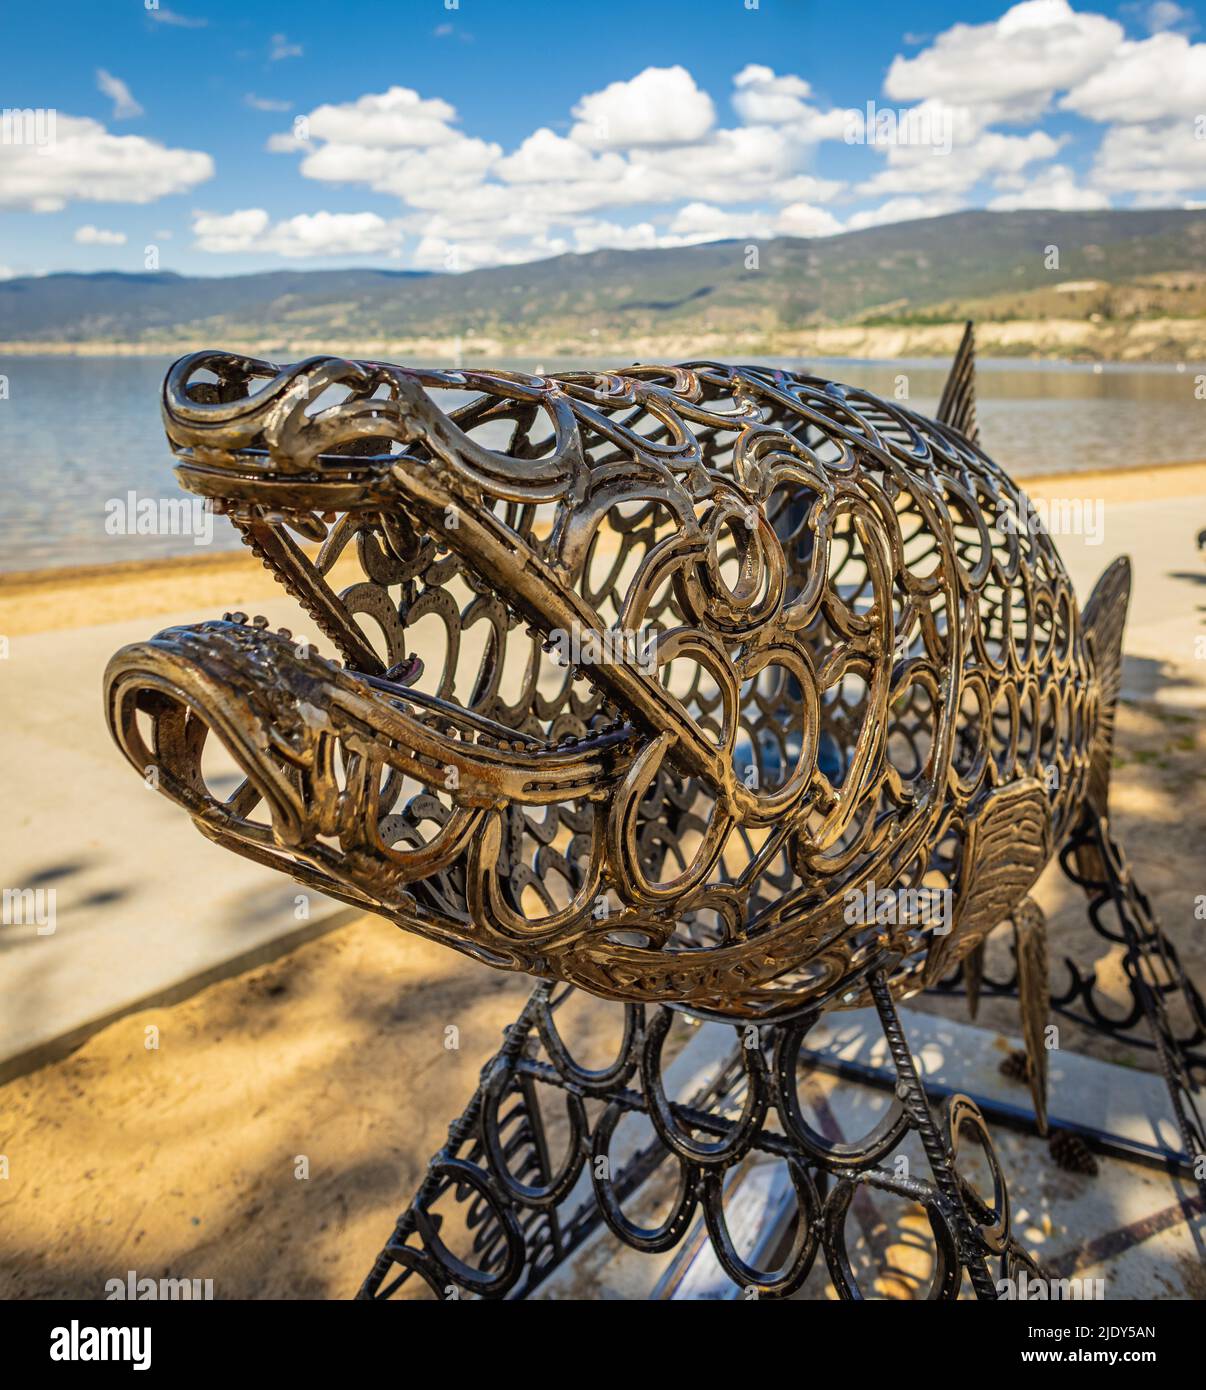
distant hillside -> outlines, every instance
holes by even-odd
[[[662,342],[810,351],[840,330],[844,341],[871,348],[885,329],[902,350],[929,341],[922,329],[955,323],[967,312],[1014,328],[987,337],[1003,351],[1063,350],[1076,355],[1182,356],[1200,340],[1206,352],[1206,211],[966,212],[817,239],[784,238],[758,243],[727,241],[675,249],[596,252],[452,275],[373,270],[287,271],[215,278],[156,274],[60,274],[0,282],[0,343],[35,345],[132,344],[142,348],[217,345],[455,342],[515,353],[572,352]],[[1084,333],[1062,329],[1055,344],[1045,342],[1043,324],[1084,325]],[[1169,318],[1180,323],[1163,335],[1152,326]],[[1048,268],[1049,247],[1058,247],[1058,268]],[[757,247],[756,268],[749,268],[751,244]]]
[[[318,316],[350,304],[370,304],[395,293],[398,285],[423,278],[422,273],[356,269],[332,271],[279,271],[227,277],[188,277],[166,272],[140,274],[111,271],[89,274],[65,273],[0,281],[0,339],[85,341],[104,338],[135,342],[210,324],[263,328],[265,324],[287,325],[293,315]]]

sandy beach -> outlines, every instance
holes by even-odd
[[[474,1089],[480,1067],[530,988],[526,978],[494,972],[403,933],[381,919],[362,916],[258,968],[208,986],[178,1003],[133,1012],[100,1030],[70,1056],[0,1086],[0,1150],[9,1160],[8,1180],[0,1183],[0,1226],[5,1230],[0,1297],[102,1297],[106,1279],[137,1273],[214,1279],[216,1297],[345,1297],[352,1294],[453,1118]],[[1121,707],[1112,797],[1114,822],[1141,883],[1171,933],[1191,974],[1206,979],[1206,941],[1194,916],[1195,873],[1206,838],[1206,788],[1200,774],[1206,743],[1204,709],[1136,702]],[[279,588],[250,555],[236,552],[173,560],[0,576],[0,634],[44,634],[197,609],[215,613],[278,600]],[[1117,508],[1116,530],[1091,558],[1096,570],[1136,539],[1127,533],[1144,506],[1166,506],[1190,534],[1206,521],[1206,462],[1027,480],[1032,497],[1100,497]],[[1065,955],[1096,966],[1105,995],[1121,1007],[1124,989],[1118,951],[1091,932],[1079,893],[1050,869],[1037,893],[1051,915],[1053,983],[1066,979]],[[614,1007],[583,999],[574,1032],[603,1060],[619,1011]],[[1063,1022],[1064,1044],[1112,1061],[1122,1057],[1116,1044]],[[978,1023],[1015,1033],[1016,1005],[988,999]],[[963,1018],[961,1004],[918,1000],[917,1006]],[[1145,625],[1127,630],[1127,651],[1145,651]],[[218,874],[224,856],[196,838]],[[459,1049],[445,1047],[447,1026],[459,1028]],[[296,1177],[298,1155],[309,1159],[309,1178]],[[1202,625],[1186,603],[1185,631]],[[120,815],[120,806],[98,806],[95,816]],[[159,1047],[144,1045],[151,1026],[158,1029]]]
[[[216,616],[226,611],[247,611],[258,601],[282,598],[283,591],[270,572],[246,549],[160,559],[20,572],[0,573],[0,632],[13,636],[107,623],[138,616],[149,617],[203,607]],[[349,583],[360,576],[352,561],[340,561],[334,572],[336,583],[346,569]],[[313,556],[316,546],[306,549]]]
[[[127,1273],[213,1279],[216,1298],[344,1298],[352,1296],[425,1168],[529,990],[526,978],[492,971],[366,916],[251,973],[221,982],[174,1006],[137,1012],[107,1027],[71,1057],[0,1087],[0,1150],[9,1156],[10,1178],[0,1188],[6,1259],[0,1263],[0,1298],[102,1298],[105,1281]],[[1119,834],[1192,974],[1206,979],[1206,942],[1195,926],[1185,878],[1206,837],[1206,795],[1199,772],[1206,749],[1206,722],[1122,708],[1114,795]],[[1105,945],[1087,926],[1081,895],[1050,871],[1039,894],[1052,916],[1053,980],[1062,984],[1064,954],[1092,963]],[[594,1066],[603,1064],[616,1029],[617,1007],[582,999],[573,1038]],[[1116,1059],[1120,1049],[1060,1020],[1064,1045]],[[977,1022],[1016,1036],[1016,1003],[989,999]],[[1118,951],[1111,950],[1098,969],[1109,1000],[1121,1002]],[[914,1005],[966,1019],[963,1004],[917,1000]],[[444,1047],[448,1025],[459,1028],[459,1049]],[[299,1154],[309,1158],[309,1179],[294,1176]],[[145,1048],[148,1027],[158,1028],[158,1049]]]

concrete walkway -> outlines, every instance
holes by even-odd
[[[9,658],[0,663],[0,724],[5,730],[6,822],[0,859],[0,886],[34,892],[35,920],[0,926],[0,1083],[67,1052],[105,1023],[140,1006],[173,1001],[216,978],[247,968],[355,915],[350,909],[304,890],[290,879],[211,845],[172,802],[144,787],[110,738],[102,708],[102,675],[107,659],[121,646],[169,625],[214,614],[186,614],[13,638]],[[284,624],[294,613],[288,600],[261,605],[273,624]]]
[[[308,903],[309,919],[298,920],[298,884],[207,843],[169,801],[143,788],[108,736],[101,705],[101,675],[115,649],[171,624],[216,616],[210,610],[13,638],[8,659],[0,662],[0,726],[5,730],[6,824],[0,856],[0,887],[43,893],[32,904],[55,909],[54,931],[41,932],[36,922],[0,926],[0,1082],[66,1052],[107,1021],[139,1006],[181,997],[213,979],[237,972],[343,920],[351,913],[317,897]],[[1206,655],[1195,657],[1195,640],[1206,635],[1206,564],[1193,545],[1196,532],[1206,521],[1206,498],[1190,498],[1107,505],[1104,543],[1094,546],[1077,536],[1057,537],[1082,602],[1113,555],[1128,551],[1136,566],[1136,592],[1126,636],[1125,695],[1206,708]],[[274,626],[285,625],[304,637],[290,599],[256,603]]]
[[[1206,553],[1196,550],[1196,535],[1206,524],[1206,497],[1200,496],[1125,503],[1105,502],[1102,543],[1092,545],[1084,535],[1056,535],[1054,539],[1068,569],[1082,606],[1087,600],[1098,577],[1118,554],[1128,554],[1133,562],[1134,588],[1123,642],[1125,655],[1123,697],[1206,709]],[[1080,497],[1092,487],[1078,489],[1074,478],[1067,483],[1067,497]]]

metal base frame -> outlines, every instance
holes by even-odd
[[[846,1215],[863,1184],[921,1205],[933,1235],[935,1254],[928,1298],[957,1298],[966,1276],[977,1298],[992,1299],[1022,1265],[1035,1275],[1039,1267],[1012,1236],[1005,1179],[983,1118],[967,1096],[950,1096],[936,1118],[920,1080],[886,982],[885,962],[868,980],[897,1074],[895,1100],[872,1132],[857,1143],[832,1143],[807,1123],[796,1086],[802,1046],[816,1018],[783,1025],[734,1025],[735,1046],[714,1079],[685,1105],[667,1099],[660,1056],[674,1016],[671,1008],[627,1005],[625,1038],[618,1059],[604,1071],[586,1072],[571,1056],[556,1030],[555,1011],[570,991],[540,983],[483,1074],[481,1083],[362,1285],[361,1298],[391,1298],[415,1275],[437,1296],[526,1297],[603,1222],[627,1246],[651,1253],[677,1246],[701,1209],[712,1248],[728,1277],[750,1297],[781,1298],[800,1290],[821,1251],[835,1290],[841,1298],[863,1298],[846,1242]],[[725,1220],[725,1175],[756,1151],[787,1163],[797,1208],[781,1260],[775,1269],[754,1268],[739,1255]],[[666,1160],[678,1163],[677,1193],[667,1216],[655,1227],[640,1226],[623,1207]],[[563,1093],[571,1132],[564,1159],[554,1172],[536,1092],[545,1087]],[[649,1117],[656,1141],[615,1165],[610,1154],[620,1119],[633,1112]],[[465,1209],[469,1259],[446,1246],[436,1205],[449,1194]],[[992,1177],[992,1197],[979,1195],[958,1171],[959,1149],[972,1142],[984,1152]],[[911,1133],[920,1139],[931,1175],[921,1179],[890,1157]],[[568,1216],[563,1206],[585,1172],[590,1186]],[[599,1101],[592,1120],[587,1102]]]
[[[673,1018],[672,1008],[627,1004],[620,1054],[609,1067],[591,1072],[574,1060],[557,1030],[554,1014],[572,990],[542,981],[482,1073],[480,1084],[361,1286],[360,1299],[390,1299],[417,1276],[436,1297],[523,1298],[530,1294],[604,1223],[627,1246],[645,1252],[669,1251],[684,1238],[701,1209],[708,1239],[726,1275],[750,1297],[782,1298],[800,1290],[821,1252],[839,1298],[864,1298],[846,1242],[846,1216],[862,1185],[917,1202],[928,1217],[935,1253],[928,1298],[956,1299],[967,1281],[976,1298],[993,1300],[1023,1265],[1034,1276],[1042,1270],[1012,1236],[1007,1185],[979,1105],[965,1094],[948,1094],[937,1118],[912,1058],[887,981],[894,961],[882,960],[867,979],[895,1072],[894,1101],[875,1129],[856,1143],[833,1143],[807,1123],[798,1093],[799,1070],[820,1060],[805,1045],[819,1014],[776,1025],[734,1024],[735,1046],[712,1080],[684,1105],[666,1097],[661,1055]],[[1069,960],[1070,986],[1051,1000],[1056,1012],[1120,1039],[1157,1050],[1185,1148],[1170,1164],[1192,1171],[1206,1199],[1205,1140],[1198,1100],[1206,1027],[1204,1005],[1134,878],[1106,820],[1086,808],[1060,854],[1061,867],[1088,895],[1090,920],[1103,938],[1123,944],[1133,1006],[1124,1019],[1115,1018],[1095,1000],[1096,979]],[[797,1207],[774,1268],[754,1268],[738,1253],[724,1217],[725,1178],[754,1152],[786,1162]],[[677,1191],[669,1212],[655,1228],[638,1225],[623,1209],[666,1161],[678,1163]],[[554,1171],[539,1096],[558,1092],[566,1104],[568,1143]],[[611,1154],[617,1127],[629,1112],[647,1116],[657,1136],[616,1165]],[[988,1161],[994,1191],[987,1200],[959,1174],[959,1146],[974,1140]],[[447,1197],[464,1208],[465,1250],[458,1254],[440,1237],[445,1218],[435,1209]],[[920,1138],[931,1176],[918,1179],[890,1158],[911,1133]],[[988,995],[1018,994],[1017,975],[975,982]],[[961,968],[936,987],[941,994],[966,992]],[[1168,1012],[1175,997],[1185,1006],[1190,1026],[1177,1031]],[[1108,1135],[1084,1136],[1109,1152]],[[1150,1039],[1135,1033],[1140,1019],[1147,1022]]]
[[[1156,1051],[1184,1148],[1179,1155],[1171,1152],[1156,1156],[1194,1179],[1200,1196],[1206,1201],[1206,1131],[1201,1108],[1202,1083],[1206,1080],[1206,1003],[1181,964],[1176,949],[1156,917],[1107,821],[1086,806],[1059,854],[1059,862],[1066,876],[1086,893],[1090,923],[1105,940],[1125,947],[1122,962],[1130,997],[1129,1006],[1120,1017],[1116,1008],[1100,998],[1096,974],[1066,957],[1067,985],[1050,997],[1053,1012],[1140,1050]],[[1016,969],[1008,979],[994,979],[986,973],[973,986],[983,996],[1018,997],[1019,983]],[[968,983],[962,966],[935,987],[939,994],[966,994]],[[1082,1130],[1085,1140],[1107,1153],[1115,1146],[1113,1136]],[[1169,1007],[1177,1009],[1181,1017],[1175,1022]]]

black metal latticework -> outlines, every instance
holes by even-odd
[[[683,1239],[701,1211],[713,1250],[725,1273],[749,1296],[780,1298],[800,1290],[821,1252],[840,1297],[865,1298],[847,1243],[847,1215],[862,1184],[919,1204],[927,1217],[935,1246],[928,1298],[957,1297],[965,1275],[978,1298],[997,1298],[999,1281],[1039,1267],[1014,1239],[1004,1178],[980,1111],[966,1096],[950,1097],[936,1120],[920,1082],[881,968],[869,982],[897,1075],[895,1098],[872,1132],[856,1142],[834,1142],[809,1124],[797,1090],[802,1046],[815,1018],[779,1025],[736,1024],[734,1049],[712,1079],[684,1105],[668,1100],[662,1077],[662,1050],[674,1016],[671,1008],[626,1005],[624,1039],[614,1064],[592,1071],[577,1063],[557,1031],[555,1012],[571,990],[539,984],[483,1075],[470,1105],[457,1121],[362,1287],[361,1298],[390,1298],[417,1276],[435,1296],[523,1297],[529,1294],[603,1222],[627,1246],[648,1253],[671,1250]],[[772,1268],[754,1268],[738,1251],[724,1214],[725,1178],[755,1152],[781,1159],[788,1167],[796,1208]],[[678,1165],[677,1186],[668,1212],[655,1227],[642,1226],[624,1208],[665,1162]],[[554,1166],[536,1092],[543,1088],[562,1092],[570,1127],[563,1158]],[[618,1162],[612,1152],[617,1126],[628,1112],[647,1116],[656,1132],[653,1142]],[[992,1194],[980,1194],[958,1170],[958,1149],[972,1142],[981,1149],[991,1174]],[[465,1205],[465,1250],[455,1253],[441,1237],[443,1219],[434,1208],[450,1195]],[[920,1139],[930,1171],[928,1180],[889,1160],[911,1133]]]
[[[1080,819],[1060,853],[1060,864],[1070,879],[1087,893],[1089,919],[1102,938],[1123,947],[1122,964],[1130,998],[1123,1010],[1101,997],[1095,969],[1086,970],[1066,956],[1067,986],[1051,995],[1052,1011],[1130,1047],[1156,1052],[1183,1143],[1184,1166],[1192,1169],[1201,1195],[1206,1199],[1206,1179],[1201,1158],[1206,1154],[1206,1132],[1200,1108],[1201,1085],[1206,1079],[1206,1003],[1180,963],[1177,951],[1153,914],[1150,903],[1136,883],[1121,846],[1111,835],[1108,821],[1089,812]],[[1017,997],[1020,989],[1017,969],[1003,979],[984,973],[972,981],[965,961],[933,989],[937,994]]]
[[[855,1143],[833,1142],[809,1125],[799,1098],[801,1063],[817,1014],[788,1024],[736,1025],[734,1050],[703,1090],[682,1106],[666,1100],[660,1057],[674,1011],[659,1006],[649,1023],[643,1005],[625,1005],[625,1031],[618,1058],[604,1070],[586,1070],[574,1060],[557,1031],[554,1013],[572,991],[541,983],[482,1074],[481,1084],[360,1288],[361,1299],[393,1298],[417,1275],[437,1297],[524,1297],[531,1293],[602,1224],[636,1251],[665,1252],[681,1242],[701,1210],[713,1251],[728,1276],[751,1296],[779,1298],[800,1290],[821,1252],[839,1298],[865,1298],[847,1243],[847,1214],[861,1184],[919,1203],[928,1219],[934,1243],[928,1298],[956,1298],[966,1282],[977,1297],[993,1299],[1022,1266],[1035,1275],[1041,1268],[1013,1237],[1005,1181],[981,1112],[966,1095],[949,1097],[936,1122],[881,971],[869,983],[897,1076],[894,1104],[871,1133]],[[1096,998],[1096,975],[1066,958],[1071,984],[1051,1001],[1055,1012],[1123,1042],[1157,1051],[1184,1147],[1180,1167],[1191,1170],[1206,1200],[1200,1156],[1206,1153],[1206,1135],[1197,1099],[1205,1071],[1206,1007],[1150,908],[1105,820],[1087,813],[1075,827],[1060,856],[1061,867],[1088,895],[1090,920],[1103,939],[1122,945],[1132,1004],[1122,1017]],[[796,1207],[776,1268],[753,1268],[737,1253],[723,1211],[726,1176],[755,1151],[780,1158],[789,1166]],[[655,1229],[626,1217],[623,1205],[667,1162],[678,1163],[678,1187],[669,1213]],[[570,1125],[565,1155],[554,1173],[536,1093],[543,1086],[564,1094]],[[614,1171],[609,1150],[620,1119],[629,1111],[649,1116],[657,1137]],[[934,994],[1019,995],[1019,978],[969,977],[966,962],[933,989]],[[447,1195],[466,1203],[471,1258],[456,1255],[440,1238],[441,1217],[432,1210]],[[992,1174],[993,1194],[989,1201],[964,1179],[956,1165],[960,1140],[977,1142]],[[924,1180],[894,1172],[890,1159],[911,1132],[920,1136],[932,1177]],[[1169,1005],[1188,1015],[1188,1027],[1174,1025]],[[600,1103],[594,1126],[588,1121],[587,1102]]]

